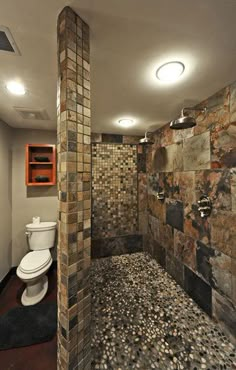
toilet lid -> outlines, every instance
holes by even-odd
[[[50,252],[47,248],[46,250],[34,251],[30,252],[24,256],[20,264],[20,270],[25,273],[31,273],[36,272],[41,269],[47,265],[51,258],[51,256]]]

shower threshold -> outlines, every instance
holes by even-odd
[[[236,369],[235,349],[212,319],[205,314],[196,304],[168,274],[165,270],[146,254],[142,253],[111,257],[94,260],[91,269],[92,295],[92,369],[119,370],[139,369],[144,370],[159,369],[163,370],[168,369],[198,370],[203,369]]]

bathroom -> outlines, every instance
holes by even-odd
[[[19,332],[29,314],[30,319],[23,336],[12,336],[14,343],[6,344],[10,336],[9,326],[4,335],[0,333],[0,368],[5,369],[144,369],[234,369],[236,365],[235,354],[236,312],[236,231],[236,77],[234,63],[234,17],[235,3],[209,0],[203,2],[163,0],[145,2],[121,1],[118,6],[115,2],[70,1],[70,8],[62,0],[38,5],[23,1],[20,5],[14,0],[14,12],[8,3],[4,5],[0,23],[14,51],[1,50],[0,153],[1,186],[0,199],[1,218],[0,265],[0,328],[7,315],[13,315],[6,323]],[[42,272],[40,283],[47,277],[48,283],[37,303],[33,301],[38,292],[18,271],[26,265],[21,261],[30,253],[38,256],[28,266],[27,275]],[[32,236],[39,235],[47,237],[49,230],[53,234],[49,244],[42,243],[34,250]],[[41,309],[46,310],[40,330],[32,330]],[[22,82],[25,88],[15,83],[18,95],[14,95],[8,82]],[[27,286],[30,302],[24,302],[23,294]],[[45,257],[39,269],[38,251]],[[25,319],[17,321],[18,314]],[[170,77],[177,80],[162,81]]]

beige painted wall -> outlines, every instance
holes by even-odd
[[[14,129],[12,151],[12,266],[17,266],[22,258],[27,253],[28,249],[25,234],[25,225],[31,222],[33,216],[40,216],[42,221],[56,221],[57,217],[57,191],[56,186],[40,187],[26,187],[25,182],[25,143],[39,144],[41,143],[56,144],[56,131],[55,131],[20,129]]]
[[[0,185],[0,245],[0,282],[8,272],[11,266],[11,210],[12,206],[11,177],[11,134],[12,130],[8,125],[1,121],[0,122],[0,180],[1,178]]]

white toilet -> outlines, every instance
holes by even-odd
[[[22,295],[21,300],[22,304],[25,306],[33,305],[41,301],[46,294],[48,289],[48,279],[46,275],[52,263],[52,259],[50,249],[54,246],[56,230],[56,222],[41,222],[39,223],[33,223],[26,225],[26,234],[28,237],[29,246],[32,251],[26,254],[21,261],[16,271],[17,275],[26,285],[26,287]]]

